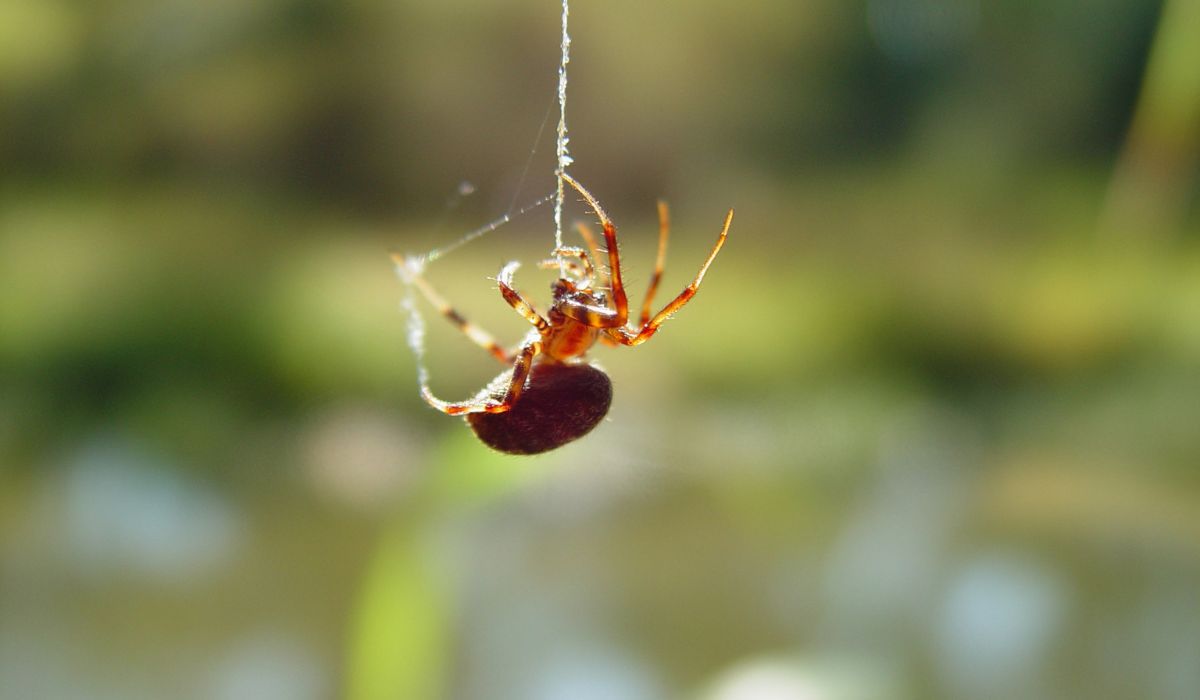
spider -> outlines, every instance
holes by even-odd
[[[553,252],[556,257],[539,263],[543,268],[558,267],[565,258],[565,274],[551,284],[553,296],[549,311],[544,318],[514,289],[513,278],[520,262],[509,262],[501,269],[496,282],[505,301],[534,327],[518,347],[506,351],[486,332],[455,311],[400,253],[392,256],[404,279],[418,288],[426,299],[456,327],[500,362],[511,365],[473,398],[459,402],[447,402],[436,397],[423,380],[420,392],[427,403],[448,415],[463,415],[479,439],[489,447],[509,454],[535,454],[552,450],[589,433],[608,412],[612,395],[611,381],[603,371],[587,361],[585,354],[598,341],[608,345],[638,346],[652,337],[663,323],[693,298],[704,276],[726,239],[734,213],[729,209],[717,240],[693,281],[681,293],[654,315],[649,312],[663,272],[669,229],[669,212],[665,202],[658,202],[659,240],[656,262],[637,325],[629,325],[629,305],[622,277],[615,227],[595,197],[568,174],[560,176],[580,194],[601,221],[609,265],[608,291],[601,290],[594,260],[600,256],[594,235],[584,223],[577,227],[588,248],[560,247]]]

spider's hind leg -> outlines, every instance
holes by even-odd
[[[449,415],[463,415],[477,413],[502,413],[510,410],[522,393],[535,358],[541,351],[541,341],[532,341],[525,345],[515,359],[511,373],[507,372],[501,374],[482,391],[470,400],[459,402],[448,402],[435,397],[427,383],[421,380],[421,395],[430,406]]]
[[[392,257],[402,280],[416,287],[433,307],[473,342],[485,350],[501,363],[509,363],[515,359],[515,353],[502,348],[491,334],[471,322],[454,309],[431,285],[410,262],[408,258],[395,252]]]

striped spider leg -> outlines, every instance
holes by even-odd
[[[511,408],[521,393],[535,356],[540,352],[541,346],[536,337],[548,331],[549,325],[512,286],[512,274],[520,264],[513,262],[503,268],[498,278],[498,284],[505,299],[515,310],[534,326],[535,332],[513,350],[506,350],[500,346],[491,334],[471,322],[451,306],[413,266],[409,265],[407,257],[395,252],[392,260],[403,271],[402,277],[417,288],[431,305],[473,342],[501,363],[512,364],[512,372],[500,375],[508,379],[508,385],[500,400],[495,399],[495,382],[471,400],[459,402],[448,402],[436,397],[426,382],[422,381],[420,389],[422,396],[430,406],[449,415],[460,415],[477,412],[502,412]]]

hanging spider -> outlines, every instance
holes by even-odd
[[[659,243],[655,266],[642,308],[639,325],[629,325],[629,306],[623,282],[615,227],[594,196],[568,174],[561,174],[564,181],[573,187],[591,207],[602,224],[610,271],[607,292],[600,290],[594,259],[600,258],[595,237],[583,223],[578,228],[588,248],[564,247],[555,250],[555,258],[541,262],[541,267],[558,267],[564,258],[566,275],[552,283],[553,300],[544,318],[514,289],[513,276],[520,263],[511,261],[501,269],[497,281],[504,300],[534,327],[516,349],[504,350],[490,335],[456,312],[400,254],[392,256],[403,277],[416,286],[436,309],[467,336],[501,362],[512,365],[472,399],[449,403],[436,397],[422,380],[421,395],[432,407],[449,415],[463,415],[481,442],[503,453],[536,454],[554,449],[589,433],[607,413],[613,391],[608,376],[584,357],[597,340],[609,345],[638,346],[654,335],[660,326],[695,295],[704,275],[725,242],[734,212],[730,208],[717,240],[693,281],[653,317],[649,311],[662,275],[669,232],[669,215],[666,203],[659,201]]]

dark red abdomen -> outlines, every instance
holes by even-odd
[[[495,450],[512,454],[536,454],[554,449],[583,436],[592,430],[608,412],[612,396],[611,382],[604,372],[588,364],[563,364],[555,362],[535,362],[523,392],[510,410],[503,413],[475,413],[466,415],[466,419],[480,440]]]

